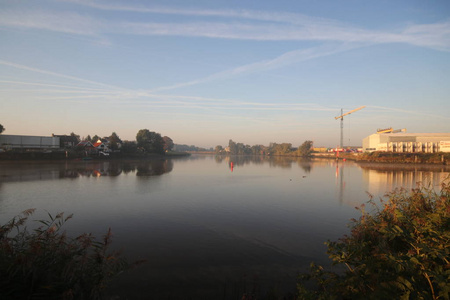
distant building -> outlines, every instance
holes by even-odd
[[[450,152],[450,133],[411,133],[399,132],[395,133],[391,132],[387,133],[380,132],[371,135],[363,139],[363,151],[366,152],[380,151],[404,153],[427,153],[446,152]]]
[[[5,135],[1,134],[0,137],[0,148],[7,150],[13,150],[17,149],[26,150],[43,150],[60,149],[60,138],[53,136],[50,137],[46,136],[36,136],[14,135]]]
[[[89,141],[80,141],[75,147],[76,150],[79,151],[85,151],[83,152],[87,155],[94,155],[98,154],[98,150],[94,147],[94,144]]]
[[[76,147],[80,149],[95,149],[94,145],[89,141],[80,141],[80,142],[76,144]]]
[[[100,139],[95,143],[92,145],[99,151],[110,152],[110,150],[106,143],[105,143]]]
[[[316,147],[312,148],[313,153],[314,152],[323,153],[328,152],[328,148],[324,147]]]
[[[60,139],[60,147],[63,148],[72,148],[76,146],[79,142],[77,136],[71,135],[58,135],[52,134],[52,137],[59,137]]]

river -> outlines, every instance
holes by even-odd
[[[324,241],[337,239],[347,232],[349,220],[359,216],[356,206],[368,201],[370,194],[378,198],[397,187],[411,188],[421,181],[436,187],[450,174],[450,168],[442,166],[380,165],[317,159],[313,161],[285,158],[241,157],[219,157],[204,155],[193,155],[186,158],[140,161],[0,162],[0,223],[4,223],[25,209],[36,208],[33,219],[45,219],[48,212],[54,215],[59,212],[73,213],[74,217],[64,226],[70,236],[89,231],[100,237],[111,227],[113,234],[113,245],[131,260],[145,259],[146,263],[117,277],[107,292],[109,299],[239,299],[245,291],[264,294],[270,291],[279,295],[295,291],[295,280],[297,272],[306,270],[311,261],[329,266]]]

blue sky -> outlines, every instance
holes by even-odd
[[[361,145],[361,139],[385,127],[406,128],[408,132],[450,132],[450,1],[262,1],[206,1],[40,0],[0,0],[0,122],[6,129],[5,134],[43,135],[76,133],[80,135],[109,135],[114,131],[123,139],[133,140],[138,130],[145,128],[171,137],[175,143],[209,147],[228,144],[228,139],[252,145],[287,142],[297,146],[306,140],[313,140],[316,146],[334,147],[339,144],[340,124],[334,117],[363,105],[365,108],[344,118],[344,145]]]

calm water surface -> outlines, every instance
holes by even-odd
[[[45,218],[47,211],[53,214],[60,212],[74,213],[74,218],[65,225],[69,235],[89,231],[100,237],[111,226],[114,235],[113,244],[132,260],[147,259],[145,264],[117,278],[108,293],[113,299],[239,299],[244,292],[266,293],[269,288],[280,294],[295,290],[295,273],[305,270],[311,261],[328,264],[324,243],[327,239],[336,240],[348,231],[347,225],[350,218],[360,216],[354,207],[368,200],[367,191],[377,197],[397,187],[412,188],[419,180],[436,186],[449,175],[449,168],[433,167],[358,164],[329,160],[272,159],[239,157],[223,158],[195,155],[188,158],[138,162],[134,161],[0,163],[0,222],[4,223],[25,209],[37,208],[34,219]]]

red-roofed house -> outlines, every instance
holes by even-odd
[[[74,147],[78,150],[76,151],[84,151],[86,156],[98,153],[96,149],[91,142],[87,141],[81,141]]]
[[[96,143],[93,144],[93,145],[98,151],[109,152],[110,152],[110,150],[106,144],[104,143],[99,139]]]
[[[93,144],[89,141],[83,141],[79,142],[76,146],[78,148],[86,148],[84,149],[88,148],[93,149],[95,148]]]

